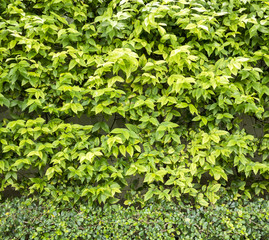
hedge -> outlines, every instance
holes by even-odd
[[[226,0],[222,1],[184,0],[180,1],[166,0],[75,0],[0,0],[0,104],[7,115],[0,123],[0,192],[10,186],[25,194],[37,193],[45,197],[51,197],[58,201],[78,201],[82,199],[92,202],[113,203],[123,197],[131,205],[134,192],[146,201],[154,197],[167,200],[191,197],[204,206],[218,201],[221,191],[230,191],[234,194],[250,196],[269,193],[268,133],[269,59],[268,47],[269,41],[269,3],[262,0]],[[252,123],[253,131],[244,126],[244,119],[250,119]],[[80,122],[83,117],[87,122]]]
[[[269,237],[269,202],[264,199],[257,199],[251,202],[244,200],[221,200],[221,204],[213,205],[207,207],[195,208],[188,204],[179,204],[163,201],[160,203],[148,203],[143,209],[132,207],[123,208],[119,205],[108,206],[104,208],[98,207],[93,207],[86,204],[82,204],[76,207],[66,204],[59,206],[52,205],[51,201],[33,201],[33,199],[12,199],[0,204],[0,236],[2,240],[47,239],[114,239],[183,239],[187,240],[204,239],[211,240],[216,239],[240,239],[267,240]]]

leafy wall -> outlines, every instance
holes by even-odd
[[[179,200],[183,197],[191,197],[202,205],[217,201],[222,191],[231,191],[236,195],[266,194],[269,188],[268,135],[269,57],[268,47],[269,3],[261,0],[199,1],[179,1],[163,0],[159,1],[127,0],[98,1],[44,0],[0,0],[0,97],[1,111],[9,115],[1,120],[0,137],[0,159],[1,191],[10,186],[26,194],[37,192],[41,195],[52,197],[57,200],[76,201],[83,199],[93,202],[114,203],[125,189],[130,189],[124,197],[128,205],[137,193],[141,202],[154,198]],[[242,121],[247,118],[260,133],[247,132]],[[82,116],[90,121],[72,123]],[[137,187],[137,181],[129,181],[138,177],[142,182]]]

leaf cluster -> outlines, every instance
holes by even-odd
[[[137,209],[133,207],[124,208],[119,205],[116,205],[104,208],[97,207],[97,208],[84,204],[73,208],[70,204],[65,204],[57,207],[50,201],[43,202],[28,198],[27,200],[23,199],[15,199],[0,204],[0,233],[1,239],[90,239],[190,239],[232,239],[236,240],[245,239],[268,239],[269,235],[269,207],[268,202],[263,199],[256,199],[252,202],[244,200],[236,201],[226,198],[222,199],[221,203],[207,208],[195,208],[187,204],[183,204],[179,205],[163,201],[159,203],[149,203],[142,209]]]
[[[220,197],[222,191],[229,191],[238,196],[245,195],[250,198],[254,195],[267,194],[269,189],[269,163],[268,130],[269,106],[268,69],[269,63],[268,42],[269,4],[262,0],[189,1],[98,0],[88,1],[54,0],[40,1],[2,0],[0,6],[0,105],[10,116],[0,122],[0,191],[9,186],[25,193],[38,193],[46,197],[52,197],[58,201],[78,201],[81,197],[92,203],[114,203],[128,190],[124,197],[126,204],[132,204],[135,194],[141,203],[155,197],[168,200],[190,197],[203,206],[216,202]],[[82,116],[89,118],[87,124],[74,124],[71,120]],[[255,133],[243,125],[244,119],[250,119]],[[134,178],[139,178],[139,183],[135,184]]]

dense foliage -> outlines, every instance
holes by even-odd
[[[15,240],[34,239],[118,239],[182,239],[186,240],[201,239],[230,239],[242,239],[265,240],[269,238],[269,202],[261,199],[255,200],[254,202],[244,201],[222,201],[220,205],[196,209],[189,205],[178,205],[171,203],[164,202],[157,204],[149,203],[142,209],[136,209],[133,207],[123,208],[118,205],[114,205],[106,208],[94,208],[85,204],[74,208],[70,206],[66,205],[59,207],[54,206],[52,202],[36,202],[31,199],[26,200],[20,199],[16,199],[12,201],[7,201],[0,205],[0,235],[1,239]]]
[[[133,195],[138,194],[142,202],[152,198],[181,200],[182,196],[191,196],[200,204],[205,206],[218,200],[221,189],[248,196],[267,193],[269,188],[268,134],[269,58],[268,48],[269,40],[269,3],[261,0],[226,0],[222,1],[184,0],[180,1],[166,0],[155,1],[131,0],[92,1],[50,0],[0,0],[0,98],[1,110],[10,114],[0,122],[0,156],[1,192],[9,185],[25,193],[38,193],[44,196],[52,196],[55,200],[76,201],[82,198],[92,203],[116,202],[120,194],[128,190],[125,199],[127,204],[132,203]],[[261,130],[259,135],[245,130],[240,122],[246,118],[253,119],[254,128]],[[88,124],[72,124],[72,117],[88,116]]]

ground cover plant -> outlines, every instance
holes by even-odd
[[[254,195],[267,194],[269,189],[268,134],[269,59],[268,48],[269,3],[261,0],[187,1],[162,0],[158,1],[126,0],[99,1],[43,0],[0,0],[0,97],[1,111],[7,115],[1,118],[0,137],[0,191],[12,187],[24,194],[37,194],[59,201],[86,201],[92,204],[116,203],[121,197],[127,205],[132,203],[135,197],[142,203],[154,198],[180,201],[186,197],[203,206],[217,202],[222,192],[230,191],[236,196],[244,195],[250,198]],[[87,118],[88,122],[80,123],[80,118]],[[247,118],[249,126],[245,127],[244,122]]]
[[[37,201],[33,199],[26,199],[22,198],[5,201],[6,202],[1,204],[0,213],[0,238],[4,240],[49,239],[129,239],[182,239],[186,240],[201,239],[206,239],[211,240],[216,239],[233,239],[238,240],[242,239],[265,240],[269,239],[269,202],[262,199],[256,199],[252,202],[244,200],[235,201],[229,198],[223,199],[216,206],[212,205],[208,207],[195,208],[189,204],[177,204],[165,201],[148,203],[144,208],[140,209],[133,207],[124,208],[117,204],[104,208],[98,208],[85,204],[76,205],[76,207],[66,204],[59,206],[55,206],[54,202],[46,201]]]

